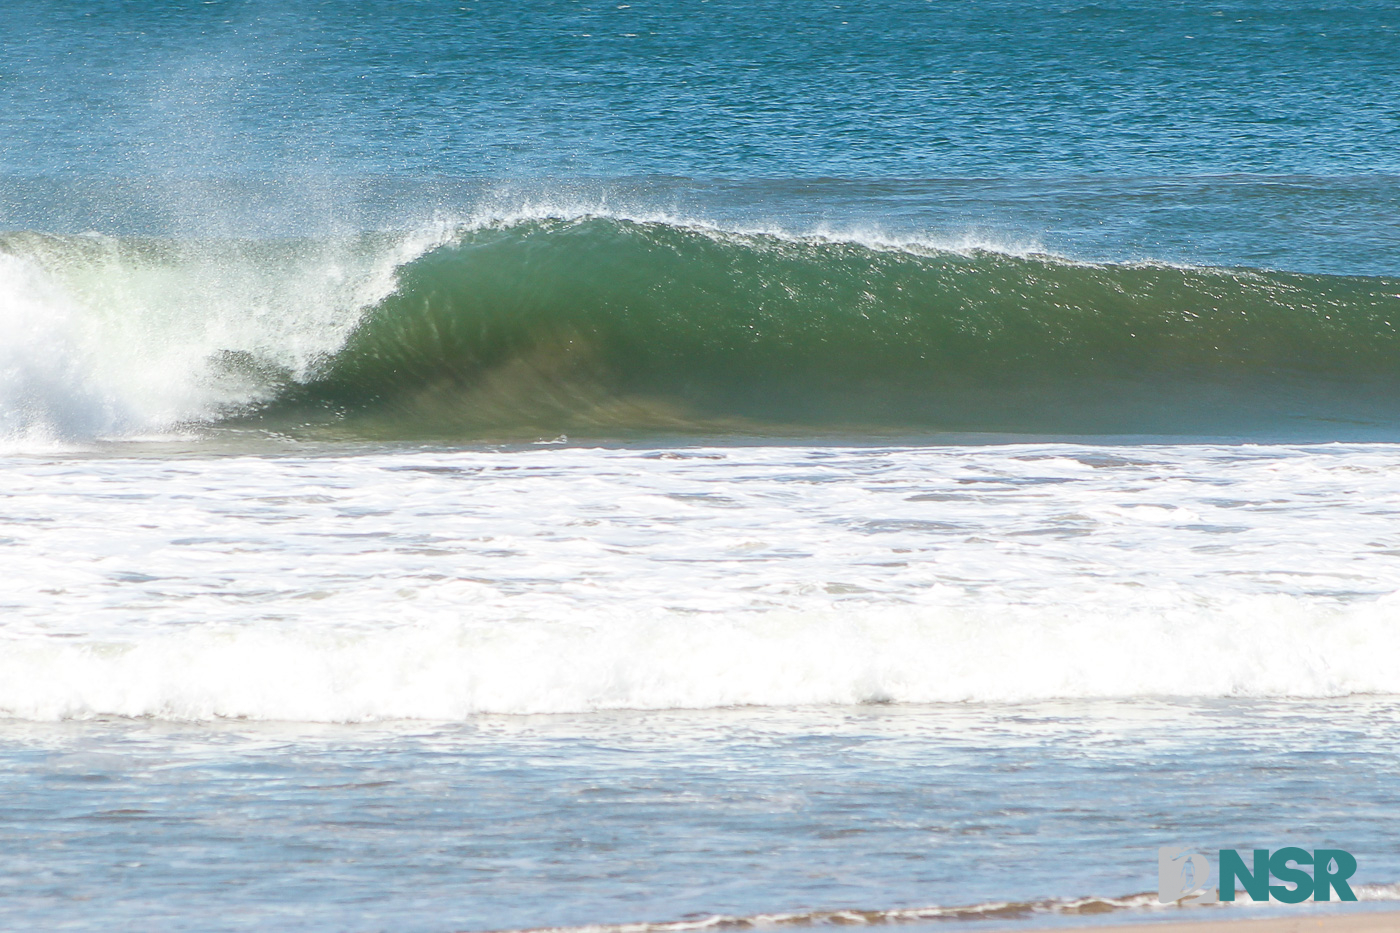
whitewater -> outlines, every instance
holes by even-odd
[[[0,384],[10,479],[0,711],[35,720],[101,716],[346,721],[601,710],[1164,696],[1335,696],[1400,692],[1393,628],[1399,545],[1389,527],[1399,491],[1386,444],[1282,445],[1269,434],[1316,440],[1390,433],[1400,283],[1384,277],[1297,274],[1152,263],[1087,262],[984,242],[720,225],[677,217],[531,204],[391,235],[232,241],[14,233],[0,241],[6,362]],[[1167,424],[1249,431],[1253,444],[1146,437]],[[1068,426],[1109,440],[1033,437]]]
[[[1021,444],[980,448],[679,447],[665,450],[545,448],[166,459],[7,461],[5,616],[0,711],[35,720],[112,715],[192,720],[239,718],[341,722],[406,718],[449,720],[489,713],[1159,696],[1238,697],[1338,696],[1400,692],[1395,625],[1400,477],[1386,446],[1248,447]]]

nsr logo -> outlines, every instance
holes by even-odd
[[[1162,846],[1159,850],[1159,899],[1161,903],[1208,904],[1235,900],[1237,884],[1256,902],[1274,899],[1286,903],[1298,903],[1311,898],[1316,901],[1330,901],[1334,890],[1340,901],[1355,901],[1356,897],[1347,881],[1357,870],[1357,862],[1350,853],[1339,849],[1318,849],[1312,852],[1296,847],[1287,847],[1271,852],[1266,849],[1253,849],[1252,867],[1248,867],[1236,849],[1221,849],[1219,855],[1219,889],[1208,888],[1212,866],[1205,855],[1187,848]],[[1312,865],[1312,874],[1297,866]],[[1282,883],[1270,884],[1270,876]]]

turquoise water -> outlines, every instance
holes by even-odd
[[[1394,3],[883,1],[103,2],[0,5],[0,925],[37,929],[490,930],[767,917],[970,924],[1152,916],[1157,845],[1339,847],[1357,854],[1366,898],[1396,899],[1394,736],[1400,720],[1400,469],[1400,11]]]

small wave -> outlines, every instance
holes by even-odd
[[[1211,602],[1185,595],[1179,604],[954,605],[918,610],[878,606],[839,613],[758,612],[573,612],[568,619],[471,618],[472,590],[444,585],[441,614],[388,624],[420,609],[388,597],[381,611],[365,614],[369,594],[357,593],[352,602],[318,602],[318,618],[355,617],[359,625],[209,625],[150,630],[113,637],[59,638],[40,633],[11,635],[0,652],[0,715],[35,720],[116,716],[198,721],[227,718],[331,722],[413,719],[455,721],[479,714],[538,714],[604,710],[964,702],[1026,702],[1052,699],[1148,696],[1235,697],[1310,697],[1400,693],[1400,595],[1344,606],[1318,599],[1274,595]]]

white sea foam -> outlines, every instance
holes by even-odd
[[[0,712],[35,719],[99,715],[344,720],[637,708],[1019,700],[1129,696],[1323,696],[1400,692],[1400,598],[1396,593],[1400,475],[1390,447],[1098,447],[1032,446],[863,450],[772,448],[648,451],[557,449],[203,460],[27,460],[10,470],[0,534],[7,571],[0,583]]]
[[[0,711],[30,720],[115,715],[199,720],[220,717],[349,722],[389,718],[458,719],[478,713],[547,713],[615,709],[1027,700],[1155,695],[1194,696],[1318,696],[1400,692],[1400,596],[1342,611],[1276,595],[1216,605],[1189,600],[1169,609],[1094,604],[1034,609],[1012,605],[913,610],[859,609],[820,614],[781,612],[718,615],[569,613],[565,618],[476,621],[440,617],[405,624],[386,617],[378,631],[336,626],[276,627],[200,626],[120,641],[26,637],[7,640],[0,656]],[[461,609],[440,614],[470,616],[470,590],[464,590]],[[334,601],[322,609],[332,617],[350,609]]]
[[[396,269],[436,244],[439,231],[428,228],[413,235],[373,244],[344,240],[263,244],[223,241],[181,243],[125,240],[95,235],[59,237],[17,234],[0,241],[0,442],[32,450],[47,443],[156,432],[221,416],[262,398],[270,391],[268,382],[239,370],[240,365],[275,370],[295,379],[340,347],[365,310],[394,290]]]
[[[1182,907],[1161,904],[1155,892],[1115,897],[1104,896],[1022,902],[995,901],[979,904],[948,906],[899,907],[882,909],[862,908],[765,913],[743,916],[717,914],[692,916],[680,920],[544,927],[496,932],[501,933],[688,933],[707,930],[810,928],[832,926],[905,926],[929,921],[982,922],[1051,916],[1072,917],[1113,915],[1114,921],[1140,922],[1153,914],[1167,912],[1180,919]],[[1277,911],[1278,902],[1253,902],[1245,892],[1238,892],[1237,900],[1206,907],[1210,913],[1192,918],[1201,921],[1229,918],[1239,909],[1254,913],[1261,909]],[[1353,885],[1360,901],[1400,899],[1396,885]]]

